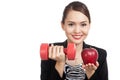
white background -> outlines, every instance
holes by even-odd
[[[40,44],[45,42],[47,43],[64,41],[66,38],[63,31],[62,31],[60,23],[61,22],[62,14],[64,8],[68,3],[72,1],[73,0],[20,0],[0,0],[0,80],[40,80],[40,61],[39,50]],[[120,11],[119,6],[120,8],[119,0],[79,0],[85,3],[88,7],[90,11],[92,21],[91,26],[90,32],[86,40],[86,43],[100,47],[106,49],[108,53],[107,60],[108,60],[109,76],[109,80],[118,80],[119,78],[119,73],[120,69],[119,60],[120,60],[119,56],[120,52],[119,50],[120,40],[118,35],[120,34],[120,29],[119,31],[120,23]]]

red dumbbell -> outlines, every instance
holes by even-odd
[[[67,48],[64,48],[64,53],[68,56],[66,57],[70,60],[74,60],[76,51],[75,52],[75,47],[73,43],[68,43]],[[42,60],[48,60],[48,55],[49,51],[48,53],[49,48],[49,44],[45,43],[42,43],[40,47],[40,56]]]

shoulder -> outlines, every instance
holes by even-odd
[[[93,46],[91,46],[97,50],[100,56],[105,56],[106,58],[107,54],[107,51],[104,49],[99,47]]]

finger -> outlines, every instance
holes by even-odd
[[[54,60],[56,57],[56,50],[57,46],[53,46],[53,50],[52,57]]]
[[[64,51],[63,53],[63,46],[59,46],[59,52],[58,56],[59,56],[63,55]]]
[[[89,69],[94,70],[96,70],[96,66],[92,63],[89,63]]]
[[[88,63],[88,68],[91,69],[92,69],[92,64],[90,63]]]
[[[84,69],[86,69],[87,71],[88,67],[88,65],[87,63],[84,67]]]
[[[57,46],[56,49],[56,54],[59,54],[60,52],[60,46]]]
[[[97,61],[95,66],[94,64],[92,65],[94,69],[95,71],[97,69],[99,65],[98,61]]]
[[[56,49],[56,56],[59,57],[60,51],[60,46],[57,46]]]
[[[99,62],[97,60],[96,64],[97,68],[99,66]]]
[[[52,49],[54,45],[52,43],[50,47],[49,48],[49,52],[48,50],[49,54],[49,58],[53,57],[52,56],[53,49]]]
[[[82,68],[85,68],[85,66],[86,65],[82,64]]]
[[[60,46],[60,53],[64,53],[63,50],[64,49],[63,46]]]
[[[54,46],[54,44],[51,44],[51,46]]]
[[[85,69],[88,70],[93,70],[93,64],[89,63],[87,65],[86,63]]]
[[[96,70],[97,69],[99,65],[98,61],[97,60],[96,64],[92,64],[92,69]]]
[[[91,68],[92,70],[96,70],[97,68],[97,66],[93,64],[92,63]]]

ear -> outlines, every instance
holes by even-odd
[[[64,31],[65,29],[64,24],[61,22],[61,26]]]

